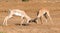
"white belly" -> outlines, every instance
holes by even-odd
[[[14,15],[19,16],[25,16],[23,14],[19,13],[14,13]]]

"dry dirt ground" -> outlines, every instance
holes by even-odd
[[[60,33],[60,0],[30,0],[26,2],[22,2],[21,0],[0,0],[0,33]],[[28,26],[24,26],[16,25],[14,24],[19,24],[21,20],[20,21],[20,17],[16,16],[14,16],[10,19],[8,21],[8,26],[3,26],[2,24],[4,19],[9,13],[8,9],[19,9],[24,10],[27,14],[29,16],[32,18],[35,18],[38,10],[43,7],[44,9],[44,7],[48,8],[53,21],[54,22],[49,21],[49,20],[48,18],[48,22],[45,22],[44,18],[43,21],[44,19],[43,24],[40,24],[40,19],[39,22],[37,24],[33,23],[29,23],[29,25]]]

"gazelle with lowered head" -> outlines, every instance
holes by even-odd
[[[13,15],[20,16],[21,18],[21,24],[23,24],[24,20],[24,16],[26,19],[28,24],[31,19],[25,12],[26,11],[24,11],[17,9],[9,9],[10,13],[9,15],[5,17],[3,24],[3,25],[7,25],[7,20],[13,17]]]
[[[40,19],[41,21],[41,25],[42,23],[42,17],[45,17],[46,23],[49,16],[50,21],[52,21],[52,19],[49,13],[49,10],[44,8],[40,9],[37,13],[37,17],[33,20],[36,20],[37,23],[39,21],[36,19]],[[47,16],[48,16],[48,17],[47,18]]]

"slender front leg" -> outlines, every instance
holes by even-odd
[[[29,21],[27,18],[27,23],[28,25]]]
[[[42,15],[40,18],[41,24],[43,24],[42,21],[43,23],[42,19]]]
[[[27,25],[30,23],[28,22],[32,19],[27,19]]]
[[[21,27],[24,21],[24,17],[21,17]]]
[[[35,23],[38,23],[38,18],[39,20],[38,16],[36,19],[35,17]]]
[[[45,18],[46,23],[48,18],[47,17],[47,13],[43,14],[43,15]]]

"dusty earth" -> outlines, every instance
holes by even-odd
[[[26,2],[22,2],[22,0],[0,0],[0,33],[60,33],[60,0],[30,0]],[[39,22],[37,24],[33,23],[29,23],[29,25],[25,26],[17,25],[15,24],[20,24],[21,21],[19,16],[14,16],[10,19],[8,21],[8,26],[3,26],[2,24],[4,19],[9,13],[8,9],[17,9],[24,10],[27,14],[29,16],[32,18],[35,18],[37,13],[37,11],[40,11],[38,10],[45,7],[48,8],[53,21],[52,23],[48,18],[48,22],[45,22],[44,18],[43,20],[44,20],[42,25],[39,19]]]

